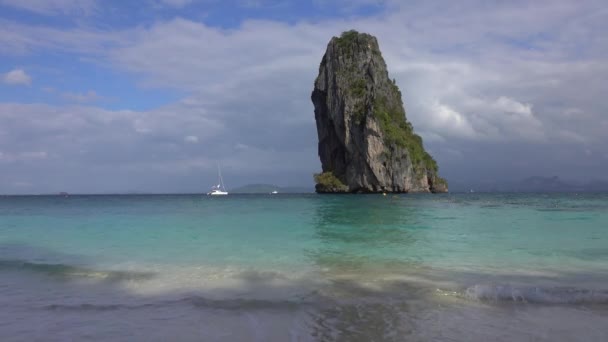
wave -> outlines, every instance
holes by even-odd
[[[546,287],[502,285],[477,284],[467,288],[464,292],[464,297],[472,300],[491,302],[510,302],[540,304],[560,304],[564,305],[587,304],[608,304],[608,290],[601,290],[587,289],[572,287]]]
[[[4,260],[0,260],[0,271],[23,271],[50,276],[62,278],[87,278],[108,281],[146,280],[154,277],[154,273],[148,272],[127,271],[105,270],[101,270],[79,266],[57,263],[38,263],[29,261],[12,259]]]

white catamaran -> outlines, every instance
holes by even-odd
[[[228,193],[225,189],[225,188],[222,177],[220,168],[218,163],[218,172],[219,184],[215,186],[212,187],[210,192],[207,193],[207,195],[215,195],[213,196],[222,195],[228,195]]]

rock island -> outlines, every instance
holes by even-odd
[[[376,38],[368,34],[349,31],[332,38],[322,59],[311,97],[313,102],[319,142],[318,151],[322,166],[322,173],[315,175],[317,193],[368,193],[447,192],[447,182],[439,176],[437,163],[430,154],[425,151],[421,137],[414,133],[411,123],[407,121],[401,93],[394,80],[390,78]]]

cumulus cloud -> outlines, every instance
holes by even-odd
[[[30,76],[22,69],[15,69],[10,71],[4,75],[3,80],[6,84],[17,85],[31,85],[31,76]]]
[[[431,107],[431,113],[428,115],[433,117],[431,123],[436,127],[437,131],[444,132],[449,132],[449,135],[454,135],[469,138],[474,138],[478,135],[468,121],[468,119],[458,112],[446,105],[440,104],[439,102],[435,102]]]
[[[5,177],[36,180],[52,174],[55,182],[51,182],[43,189],[50,192],[78,190],[87,192],[112,191],[125,191],[129,189],[153,189],[157,191],[185,191],[206,190],[209,184],[200,181],[216,179],[216,164],[220,162],[227,179],[236,180],[231,184],[242,184],[242,171],[247,170],[248,177],[260,177],[259,182],[269,175],[284,182],[294,181],[294,174],[303,176],[297,185],[310,180],[310,171],[300,171],[304,166],[316,164],[315,149],[284,149],[259,147],[243,150],[231,143],[239,140],[238,133],[225,126],[221,119],[208,114],[204,108],[175,104],[148,111],[106,110],[93,107],[79,106],[62,107],[37,104],[0,104],[0,145],[3,149],[0,159]],[[287,137],[298,138],[298,132],[287,127],[280,137],[289,145]],[[196,135],[183,136],[183,132],[196,132]]]

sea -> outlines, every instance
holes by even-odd
[[[0,196],[0,341],[608,341],[608,194],[462,194],[344,195],[288,194],[208,196],[202,195],[120,195]]]

